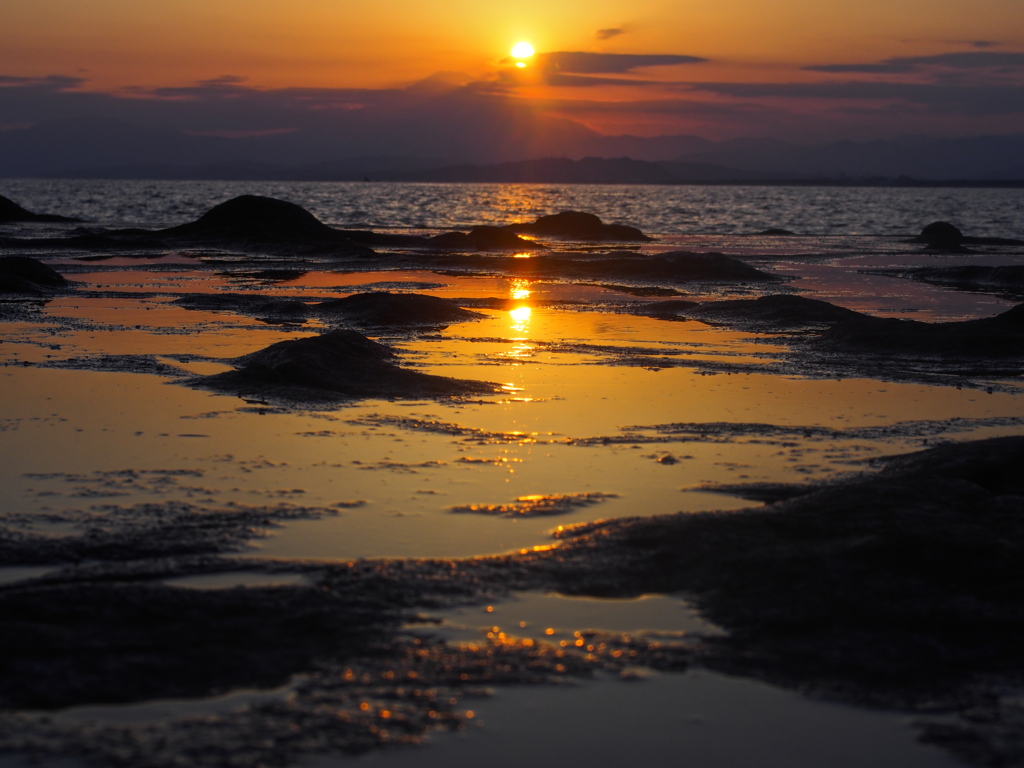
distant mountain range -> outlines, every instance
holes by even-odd
[[[27,128],[0,130],[0,177],[50,177],[259,180],[397,180],[451,182],[650,183],[792,183],[1024,182],[1024,134],[947,139],[918,137],[861,142],[845,141],[809,146],[763,138],[714,141],[687,135],[654,137],[605,136],[553,122],[550,135],[538,130],[528,142],[516,144],[514,135],[500,136],[500,154],[479,138],[464,145],[455,140],[379,143],[374,148],[399,147],[401,154],[357,153],[359,143],[328,135],[312,135],[303,131],[237,138],[189,134],[170,127],[151,127],[100,118],[53,121]]]

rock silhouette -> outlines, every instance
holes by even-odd
[[[35,259],[18,256],[0,257],[0,294],[22,294],[37,295],[51,293],[68,287],[69,283],[64,277],[50,267]]]
[[[877,273],[917,280],[932,284],[954,287],[963,290],[1024,295],[1024,265],[985,266],[981,265],[963,265],[954,267],[931,267],[877,270]]]
[[[438,397],[494,393],[500,388],[497,384],[435,376],[399,367],[397,354],[388,347],[351,330],[336,330],[317,336],[280,342],[235,360],[237,370],[190,380],[194,386],[243,394],[253,394],[291,401],[319,401],[368,397],[399,398]]]
[[[51,214],[40,214],[29,211],[8,198],[0,195],[0,223],[19,223],[23,222],[32,223],[45,223],[76,222],[81,220],[79,219]]]
[[[970,253],[964,245],[1024,245],[1024,240],[994,237],[974,237],[964,235],[961,230],[949,222],[937,221],[931,223],[924,227],[919,235],[910,242],[925,244],[927,250],[957,253]]]
[[[499,251],[506,250],[534,250],[547,248],[546,246],[521,238],[514,232],[507,228],[491,226],[480,226],[472,229],[469,233],[455,232],[445,233],[423,240],[422,246],[456,250]]]
[[[533,223],[509,225],[507,229],[517,233],[545,237],[586,241],[612,241],[616,242],[647,241],[652,240],[638,229],[630,226],[604,223],[597,215],[575,211],[566,211],[561,213],[539,217]]]
[[[697,303],[693,302],[680,303],[676,301],[658,302],[648,307],[657,314],[669,314],[751,330],[786,331],[808,328],[827,327],[859,316],[857,312],[823,301],[795,295],[784,294],[764,296],[756,299],[745,299]]]
[[[450,301],[429,295],[382,292],[354,294],[343,298],[323,302],[315,306],[314,312],[326,320],[339,319],[365,326],[439,326],[483,318],[482,314],[464,309]]]
[[[929,323],[907,319],[873,317],[857,313],[855,317],[836,324],[821,336],[820,345],[825,348],[850,352],[865,352],[946,356],[973,358],[989,357],[993,358],[1024,357],[1024,303],[994,317],[966,321]]]

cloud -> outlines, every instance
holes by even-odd
[[[624,54],[581,52],[552,52],[537,54],[534,58],[538,65],[548,71],[578,74],[627,74],[639,69],[649,67],[703,63],[708,59],[693,56],[664,54]]]
[[[803,67],[805,70],[830,73],[896,74],[924,71],[931,68],[941,68],[958,70],[1007,69],[1024,69],[1024,53],[977,51],[973,52],[956,52],[918,57],[894,57],[879,62],[863,64],[834,64]]]
[[[928,112],[958,114],[967,116],[1006,115],[1024,113],[1024,88],[1011,84],[982,85],[856,81],[832,81],[819,83],[692,83],[692,87],[702,91],[743,99],[777,98],[828,101],[897,101],[916,106]]]
[[[597,29],[596,36],[599,40],[606,40],[620,35],[625,34],[626,30],[620,26],[616,28]]]
[[[79,87],[86,82],[83,78],[59,75],[52,75],[44,77],[32,78],[8,76],[0,76],[0,87],[30,88],[39,90],[56,91],[68,91]]]

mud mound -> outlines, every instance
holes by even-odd
[[[383,292],[354,294],[340,299],[323,302],[315,306],[315,313],[328,320],[339,319],[367,326],[438,326],[479,319],[485,315],[460,308],[452,302],[441,298],[427,295]]]
[[[354,331],[338,330],[318,336],[280,342],[236,360],[238,367],[235,371],[192,379],[192,385],[221,391],[254,394],[281,399],[299,401],[336,400],[340,398],[392,397],[407,398],[449,396],[493,393],[500,388],[497,384],[440,377],[402,368],[396,364],[397,355],[389,348],[373,341]]]
[[[689,308],[683,308],[680,314],[686,317],[743,328],[786,331],[808,328],[824,327],[859,317],[859,313],[827,302],[795,295],[773,295],[752,299],[706,302]]]
[[[1024,358],[1024,303],[994,317],[960,322],[927,323],[908,319],[882,318],[859,314],[835,325],[823,334],[820,340],[821,347],[841,351],[931,355],[976,358]]]
[[[179,298],[170,303],[194,310],[215,311],[228,311],[253,317],[281,322],[304,322],[310,315],[310,308],[303,302],[292,299],[282,299],[258,295],[229,293],[225,294],[190,294]]]
[[[70,284],[64,277],[50,267],[35,259],[17,256],[0,257],[0,293],[13,294],[27,294],[36,295],[48,293],[67,288]]]
[[[31,212],[4,196],[0,195],[0,223],[36,222],[40,223],[55,222],[72,222],[81,221],[79,219],[50,214],[39,214]]]
[[[574,240],[615,242],[648,241],[652,240],[635,227],[623,225],[607,224],[595,215],[576,211],[567,211],[556,214],[540,217],[530,224],[517,224],[506,227],[513,232],[541,237],[549,237]]]

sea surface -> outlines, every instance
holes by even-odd
[[[803,235],[914,235],[933,220],[947,220],[973,236],[1024,236],[1024,189],[932,188],[510,184],[429,184],[386,182],[290,182],[62,180],[0,179],[0,193],[36,212],[58,213],[111,227],[166,227],[194,220],[214,205],[241,194],[266,195],[299,204],[333,227],[374,229],[454,229],[521,222],[567,209],[594,213],[606,222],[631,224],[653,234],[753,234],[775,227]]]

